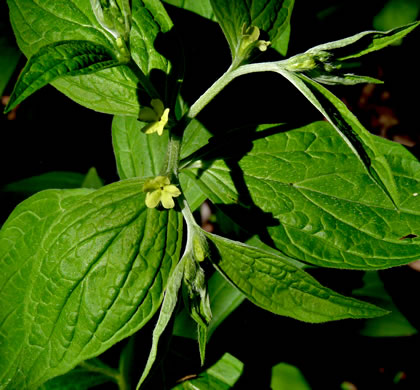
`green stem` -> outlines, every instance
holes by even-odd
[[[189,119],[195,118],[198,114],[218,93],[234,79],[239,76],[246,74],[258,72],[272,71],[276,72],[280,66],[281,67],[280,63],[272,62],[267,62],[265,63],[261,63],[242,65],[235,69],[231,67],[217,80],[215,81],[213,85],[204,92],[190,108],[187,115]]]

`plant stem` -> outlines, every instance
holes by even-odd
[[[258,72],[272,71],[275,72],[281,67],[280,62],[268,62],[264,63],[260,63],[243,65],[235,69],[231,66],[219,79],[214,82],[212,86],[205,91],[196,101],[190,108],[187,115],[189,119],[195,118],[198,114],[220,91],[234,79],[239,76],[246,74]]]

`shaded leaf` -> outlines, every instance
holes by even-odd
[[[87,390],[92,388],[106,383],[112,381],[108,376],[98,373],[91,372],[90,370],[83,368],[76,368],[61,376],[59,376],[48,381],[39,388],[39,390]]]
[[[3,96],[3,93],[17,66],[21,54],[15,43],[10,35],[8,25],[0,21],[0,85],[0,97]]]
[[[216,248],[212,255],[211,260],[218,270],[239,289],[243,292],[248,299],[257,305],[276,314],[291,317],[303,321],[316,323],[347,318],[365,318],[381,316],[388,312],[374,305],[343,296],[321,285],[311,276],[301,269],[301,265],[296,261],[280,254],[276,255],[257,248],[208,233],[206,235]]]
[[[99,354],[117,342],[135,332],[146,323],[160,306],[166,282],[178,258],[181,244],[182,218],[179,212],[146,209],[141,180],[135,179],[115,183],[92,192],[88,190],[74,190],[88,195],[80,197],[67,207],[62,197],[73,192],[54,190],[38,193],[21,204],[8,219],[0,232],[0,251],[4,272],[0,298],[2,302],[0,344],[2,359],[0,383],[6,388],[32,389],[53,377],[65,373],[80,362]],[[51,215],[50,209],[56,212]]]
[[[299,390],[311,390],[311,388],[298,368],[289,364],[285,363],[280,363],[272,367],[271,388],[273,390],[284,390],[288,389]]]
[[[373,24],[374,28],[381,30],[387,30],[416,21],[420,12],[420,3],[416,0],[388,0],[383,7],[379,12],[373,19]]]
[[[353,291],[354,295],[371,301],[390,311],[388,315],[380,318],[370,319],[366,320],[363,327],[360,332],[363,336],[378,337],[401,337],[413,335],[418,332],[403,315],[394,304],[392,299],[387,292],[377,272],[367,272],[363,279],[365,285],[361,288]]]
[[[211,3],[211,0],[199,0],[201,1],[193,0],[164,0],[164,2],[183,9],[193,12],[201,16],[211,20],[216,21],[216,17],[215,17]]]
[[[1,191],[28,194],[33,194],[40,191],[48,189],[63,189],[80,188],[84,180],[85,176],[82,174],[74,172],[62,171],[55,171],[49,172],[40,175],[27,178],[7,184],[1,188]]]
[[[88,188],[97,189],[101,188],[104,184],[102,179],[99,176],[95,167],[91,167],[85,176],[82,185],[83,188]]]

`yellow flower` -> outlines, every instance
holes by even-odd
[[[148,180],[144,183],[143,187],[143,191],[146,192],[146,196],[145,203],[148,208],[154,208],[161,202],[164,208],[169,209],[174,207],[175,205],[173,197],[178,197],[182,193],[175,185],[171,184],[169,178],[165,176],[158,176]]]
[[[141,129],[146,134],[151,134],[157,132],[160,137],[168,121],[169,112],[169,108],[164,108],[163,102],[159,99],[151,99],[151,107],[144,107],[140,109],[139,116],[139,120],[146,122],[151,122]]]
[[[266,51],[268,47],[271,43],[270,41],[259,40],[260,32],[259,28],[255,26],[248,26],[247,28],[245,24],[242,27],[242,40],[240,46],[240,50],[244,55],[248,55],[250,50],[256,47],[261,51]]]

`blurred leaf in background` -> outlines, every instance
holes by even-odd
[[[373,27],[378,30],[382,30],[384,31],[392,29],[399,26],[413,22],[417,20],[420,12],[420,0],[388,0],[380,12],[374,17],[373,22]]]
[[[272,368],[271,389],[274,390],[311,390],[311,388],[302,374],[298,368],[292,365],[285,363],[279,363]]]

